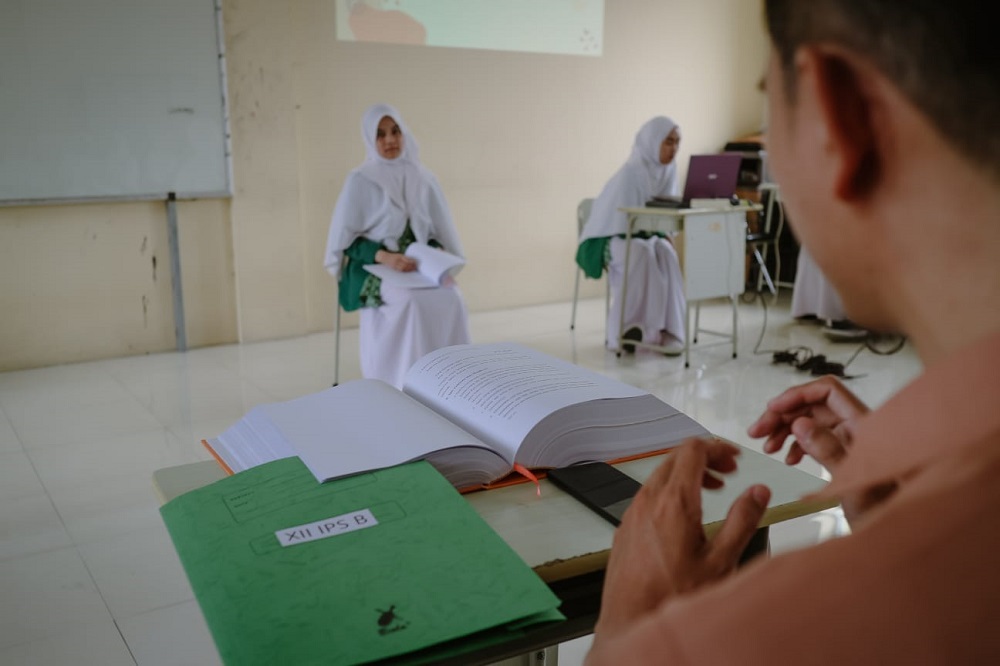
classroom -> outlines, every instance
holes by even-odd
[[[690,369],[678,359],[645,353],[619,357],[604,347],[604,281],[582,280],[575,330],[569,329],[579,200],[594,196],[626,156],[638,126],[651,115],[668,114],[684,128],[680,179],[690,154],[719,152],[726,143],[763,131],[767,109],[759,85],[769,52],[760,3],[743,0],[575,0],[567,5],[601,11],[601,32],[587,53],[546,53],[490,48],[407,45],[338,39],[338,12],[353,3],[328,0],[183,0],[220,31],[226,122],[226,190],[217,196],[178,197],[175,206],[180,285],[172,285],[171,244],[166,201],[114,196],[22,201],[4,191],[0,214],[0,496],[0,662],[15,664],[221,664],[160,519],[150,474],[167,466],[211,459],[198,442],[221,431],[258,403],[286,400],[329,387],[333,377],[337,285],[322,265],[331,214],[346,175],[365,157],[357,123],[366,107],[384,101],[401,110],[420,141],[421,159],[441,179],[468,261],[459,278],[474,342],[516,341],[650,391],[720,435],[752,447],[744,431],[766,400],[804,377],[755,350],[807,345],[844,362],[855,348],[836,343],[790,316],[791,288],[739,303],[739,358],[724,348],[693,349]],[[851,387],[870,404],[879,404],[920,371],[919,359],[906,347],[891,359],[861,352],[851,369],[863,376]],[[842,533],[842,514],[830,509],[771,529],[774,552]],[[341,338],[341,381],[359,377],[357,314],[345,313]],[[729,326],[730,305],[724,300],[706,303],[701,317],[711,325]],[[559,647],[560,663],[581,664],[588,645],[585,637]],[[44,0],[60,30],[73,30],[64,12],[81,3]],[[68,86],[56,99],[87,114],[86,96]],[[183,294],[184,345],[179,351],[176,318],[177,289]],[[27,143],[45,141],[44,116],[27,130]],[[88,53],[61,52],[60,57],[86,60]],[[11,17],[31,3],[12,2]],[[104,3],[127,12],[128,0]],[[820,465],[805,466],[807,473],[822,476]],[[161,9],[175,0],[146,0]]]
[[[320,264],[330,216],[345,175],[364,157],[357,129],[363,109],[383,100],[401,109],[421,142],[423,160],[441,180],[469,257],[461,285],[472,312],[564,301],[572,294],[574,273],[563,259],[573,252],[575,206],[582,197],[594,195],[623,158],[639,123],[660,112],[682,120],[686,154],[718,150],[729,139],[760,130],[764,108],[757,86],[765,60],[766,44],[757,4],[733,1],[605,4],[603,54],[593,57],[344,42],[335,39],[335,2],[243,3],[222,6],[234,188],[230,198],[178,202],[177,216],[187,335],[189,347],[279,339],[332,329],[335,286]],[[0,207],[0,282],[5,310],[18,313],[18,325],[0,328],[0,371],[175,349],[164,204],[156,201]],[[587,283],[588,295],[600,295],[599,285]]]

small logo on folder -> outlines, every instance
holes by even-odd
[[[377,621],[378,627],[378,634],[384,636],[407,628],[410,624],[395,613],[395,605],[393,605],[387,610],[375,609],[380,614]]]

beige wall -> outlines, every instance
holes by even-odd
[[[0,371],[175,349],[171,280],[165,203],[130,203],[0,208]],[[228,201],[179,202],[178,229],[188,342],[193,347],[232,341],[235,337],[232,254]]]
[[[233,149],[234,195],[230,202],[183,202],[180,211],[182,262],[189,346],[268,339],[330,329],[333,321],[335,285],[321,265],[330,213],[345,175],[364,157],[358,125],[363,108],[380,100],[398,106],[420,143],[423,162],[438,175],[451,206],[470,262],[459,280],[472,311],[568,300],[572,292],[576,202],[595,193],[627,156],[636,128],[651,115],[672,115],[682,126],[681,166],[691,153],[718,150],[727,139],[760,129],[763,100],[756,88],[767,50],[757,3],[744,0],[607,0],[604,54],[598,58],[337,42],[331,0],[225,0],[223,5]],[[159,204],[106,204],[0,209],[0,370],[174,348],[163,205]],[[157,279],[152,280],[150,256],[158,256]],[[589,283],[587,294],[601,294],[596,283]]]

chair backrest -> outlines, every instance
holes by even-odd
[[[593,198],[585,198],[580,201],[577,211],[578,233],[579,235],[590,216],[591,209],[593,202]]]

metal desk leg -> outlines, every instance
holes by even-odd
[[[732,334],[733,348],[732,357],[737,359],[738,339],[738,303],[736,295],[730,295],[730,299],[732,307]]]
[[[625,239],[626,245],[625,262],[623,270],[623,278],[620,296],[619,330],[618,335],[616,356],[620,358],[623,350],[624,316],[626,302],[628,283],[628,273],[630,258],[632,228],[636,219],[636,215],[628,215],[627,226]]]
[[[700,330],[700,309],[701,301],[697,301],[695,305],[695,316],[693,336],[693,341],[696,345],[698,341],[698,335]]]
[[[692,332],[691,333],[690,318],[691,305],[690,302],[686,302],[685,315],[685,346],[684,350],[685,368],[690,368],[690,348]]]

